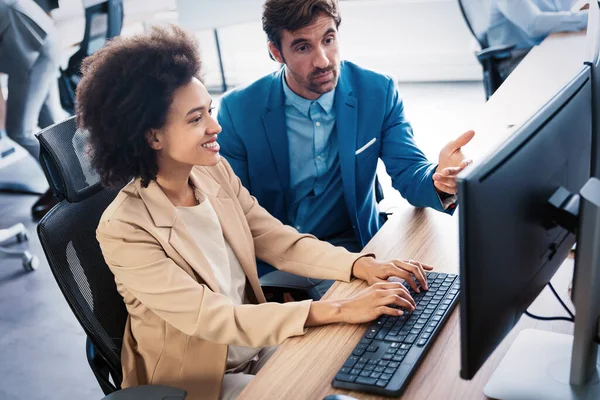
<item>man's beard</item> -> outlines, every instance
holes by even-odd
[[[323,69],[317,69],[311,73],[307,79],[301,77],[295,72],[288,68],[295,80],[299,83],[306,89],[314,93],[321,95],[326,93],[334,89],[337,85],[338,77],[339,75],[338,70],[339,72],[338,66],[332,65],[328,67]],[[318,83],[314,81],[315,77],[329,72],[332,71],[333,75],[331,80],[325,83]],[[329,89],[324,89],[323,87],[332,83],[333,83],[333,88]]]

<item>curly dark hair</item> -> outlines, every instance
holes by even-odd
[[[76,91],[76,109],[78,126],[90,131],[91,165],[99,174],[104,187],[121,187],[133,178],[140,177],[144,188],[157,177],[158,169],[155,152],[148,143],[147,137],[151,129],[159,129],[165,125],[168,112],[175,91],[189,82],[194,77],[200,79],[201,64],[198,43],[192,35],[175,26],[167,28],[153,28],[151,32],[130,37],[119,37],[109,42],[106,46],[84,60],[82,66],[82,78]]]
[[[319,14],[324,14],[329,16],[334,19],[337,29],[342,21],[338,9],[338,0],[267,0],[263,6],[263,14],[262,19],[263,29],[267,36],[268,40],[274,44],[279,51],[281,51],[281,30],[296,31],[310,25]]]

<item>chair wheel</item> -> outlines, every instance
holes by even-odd
[[[22,233],[17,234],[16,238],[18,243],[21,243],[28,240],[28,238],[27,233],[24,232]]]
[[[28,252],[27,251],[23,258],[23,267],[25,271],[30,272],[34,271],[35,269],[36,271],[39,266],[39,259],[35,256],[33,256]]]

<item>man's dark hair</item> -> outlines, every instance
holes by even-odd
[[[266,34],[269,41],[274,44],[281,53],[281,34],[283,30],[294,31],[301,29],[309,25],[321,14],[327,15],[334,19],[336,27],[340,27],[341,19],[338,9],[338,0],[267,0],[263,7],[263,15],[262,19],[263,29]]]
[[[132,179],[140,177],[144,187],[157,177],[158,169],[155,152],[148,143],[148,135],[152,129],[158,129],[164,126],[175,91],[190,82],[193,77],[200,79],[201,64],[198,43],[192,35],[175,26],[167,28],[153,28],[151,32],[130,37],[117,37],[97,52],[84,60],[82,66],[82,79],[77,87],[76,100],[77,124],[90,132],[91,165],[99,173],[103,186],[122,186]]]

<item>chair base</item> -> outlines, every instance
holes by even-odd
[[[5,247],[0,247],[0,254],[4,254],[8,256],[16,256],[22,258],[23,268],[28,272],[36,270],[39,265],[39,259],[26,250],[19,250],[9,249]],[[18,223],[7,229],[0,229],[0,243],[5,242],[15,237],[18,243],[28,240],[26,228],[22,223]]]

